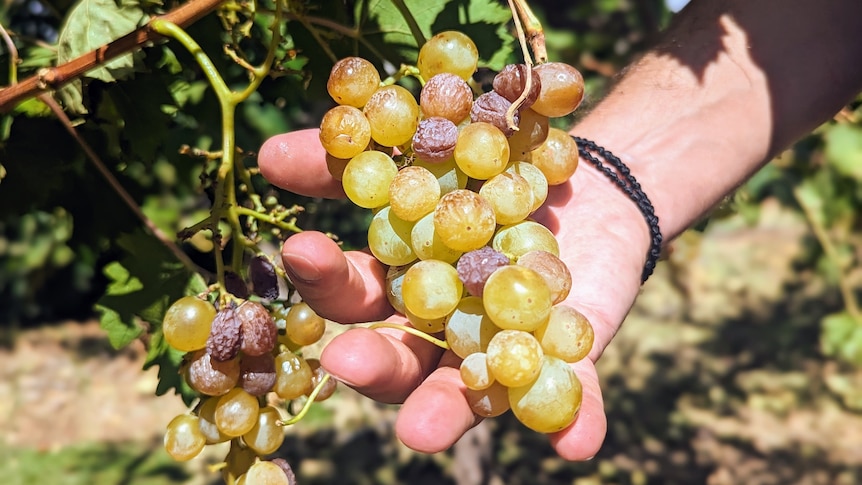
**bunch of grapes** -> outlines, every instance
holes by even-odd
[[[342,58],[333,68],[326,87],[338,105],[326,113],[320,125],[320,140],[327,153],[329,169],[352,202],[375,212],[368,231],[368,247],[377,259],[389,266],[387,295],[394,308],[405,315],[413,327],[427,333],[444,333],[447,347],[463,359],[460,371],[472,409],[480,416],[497,416],[510,409],[527,428],[546,433],[561,430],[573,422],[581,404],[582,386],[569,364],[584,358],[592,348],[593,328],[583,315],[563,303],[572,285],[570,271],[559,257],[559,246],[552,232],[529,217],[546,202],[549,186],[564,183],[577,170],[578,146],[564,131],[549,126],[549,119],[572,113],[584,97],[583,79],[575,67],[551,61],[531,68],[524,64],[508,65],[494,77],[492,91],[476,93],[469,82],[478,65],[478,51],[472,40],[461,32],[447,31],[436,35],[421,47],[416,67],[423,83],[418,98],[404,87],[383,81],[372,63],[357,57]]]
[[[328,378],[317,359],[304,358],[300,352],[303,346],[314,344],[323,337],[326,321],[302,301],[288,306],[283,301],[271,300],[278,295],[278,277],[272,264],[262,256],[252,260],[249,272],[256,298],[250,296],[246,283],[235,277],[228,286],[233,294],[219,300],[222,306],[218,308],[205,297],[187,296],[176,301],[169,307],[163,320],[164,336],[169,345],[186,353],[181,369],[185,380],[201,397],[191,413],[178,415],[168,425],[164,440],[165,450],[177,461],[187,461],[198,455],[206,445],[231,441],[231,447],[221,469],[227,483],[270,484],[295,484],[295,479],[289,465],[283,459],[263,460],[282,445],[285,435],[280,404],[298,400],[325,400],[335,391],[336,382]]]

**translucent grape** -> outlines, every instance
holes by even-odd
[[[508,387],[522,386],[530,383],[538,376],[543,360],[544,353],[540,344],[531,333],[518,330],[501,330],[490,341],[486,352],[487,356],[487,365],[495,379]]]
[[[533,197],[531,185],[525,178],[515,173],[504,172],[488,179],[479,190],[479,194],[492,206],[497,224],[505,225],[523,221],[532,211]]]
[[[319,139],[326,152],[336,158],[349,159],[364,151],[371,139],[371,128],[369,122],[361,110],[351,106],[336,106],[325,113],[320,125]]]
[[[245,301],[236,310],[237,317],[241,322],[241,350],[245,355],[256,356],[272,351],[277,343],[278,329],[272,316],[263,305],[255,301]]]
[[[458,189],[444,195],[440,200],[433,214],[434,227],[441,240],[449,247],[458,251],[468,251],[482,247],[491,239],[496,228],[496,222],[493,210],[489,203],[476,193],[465,189]]]
[[[211,396],[219,396],[225,394],[235,387],[239,379],[240,373],[239,358],[222,361],[216,361],[210,354],[203,350],[199,350],[187,356],[187,362],[185,366],[186,381],[197,392]]]
[[[391,207],[387,206],[378,211],[373,217],[368,230],[368,242],[369,248],[374,256],[383,263],[392,266],[398,266],[408,264],[417,258],[412,248],[411,241],[411,234],[413,223],[400,219],[391,211]]]
[[[347,57],[335,63],[330,73],[327,83],[327,91],[336,102],[342,105],[347,105],[359,108],[363,107],[375,91],[379,88],[381,81],[378,71],[369,61],[358,57]]]
[[[522,255],[532,250],[541,250],[549,252],[555,256],[559,256],[559,244],[551,231],[544,226],[534,221],[526,220],[521,222],[503,226],[498,229],[492,240],[492,247],[508,256],[515,261]]]
[[[271,353],[266,353],[258,356],[242,355],[240,359],[240,377],[238,386],[253,396],[263,396],[271,390],[276,380],[276,376],[274,358]]]
[[[284,472],[287,477],[289,485],[297,485],[296,476],[288,462],[282,458],[276,458],[269,461],[278,466]]]
[[[419,166],[428,170],[434,174],[437,179],[441,189],[441,195],[444,195],[454,190],[466,188],[468,177],[457,166],[453,158],[443,163],[432,163],[419,160],[414,160],[414,166]]]
[[[234,388],[226,394],[220,397],[215,409],[214,418],[216,424],[219,430],[226,435],[234,437],[240,436],[251,430],[256,422],[260,407],[258,399],[240,388]]]
[[[213,321],[216,315],[216,310],[212,304],[194,296],[186,296],[177,300],[168,308],[163,319],[162,326],[164,337],[169,345],[180,351],[188,352],[204,348],[208,339]]]
[[[473,101],[473,93],[469,85],[460,76],[444,71],[431,77],[422,88],[420,95],[420,109],[426,118],[441,117],[447,119],[455,124],[459,124],[469,115]]]
[[[541,90],[536,101],[531,108],[541,114],[551,117],[560,117],[572,113],[580,104],[584,96],[584,83],[583,78],[579,71],[573,67],[564,63],[556,62],[548,62],[534,67],[534,72],[538,73],[541,79]]]
[[[231,437],[221,432],[215,423],[215,411],[218,401],[218,397],[211,397],[203,400],[198,410],[198,423],[200,431],[205,437],[207,444],[213,444],[228,441]]]
[[[326,323],[324,318],[320,316],[305,302],[298,302],[290,307],[285,319],[285,333],[290,340],[301,346],[312,345],[321,339],[325,332],[326,328]]]
[[[517,161],[522,161],[528,159],[530,152],[538,148],[547,139],[550,128],[549,123],[549,117],[541,115],[530,109],[523,109],[520,113],[520,120],[518,124],[519,130],[514,132],[508,139],[510,151],[510,160]]]
[[[553,304],[558,304],[566,299],[570,291],[572,284],[572,276],[566,264],[556,256],[546,251],[537,250],[527,252],[518,258],[517,264],[532,269],[541,275],[544,279],[550,290]]]
[[[430,117],[420,121],[412,140],[413,153],[420,159],[432,163],[442,163],[452,158],[458,136],[458,127],[448,119],[440,117]]]
[[[488,418],[501,415],[510,409],[508,394],[508,388],[499,382],[494,382],[488,388],[480,390],[466,389],[465,396],[473,412],[480,416]]]
[[[454,267],[444,262],[436,260],[424,260],[417,262],[409,268],[405,274],[402,284],[402,292],[405,308],[411,313],[423,319],[436,319],[445,317],[454,310],[460,301],[463,290],[463,286]]]
[[[320,360],[311,358],[313,359],[307,359],[307,362],[312,371],[312,390],[318,387],[328,373],[321,367]],[[317,402],[326,400],[332,396],[337,388],[337,381],[333,378],[329,378],[321,388],[315,398]],[[306,394],[310,395],[311,391]]]
[[[245,475],[247,485],[292,485],[282,468],[270,461],[260,461],[253,464]]]
[[[175,417],[169,423],[164,438],[164,447],[167,452],[174,460],[181,461],[188,461],[195,457],[202,451],[206,444],[206,438],[201,432],[198,423],[198,416],[183,414]]]
[[[521,96],[526,87],[527,71],[527,66],[524,64],[509,64],[494,77],[492,85],[493,90],[509,101],[513,103]],[[528,95],[520,105],[519,110],[529,108],[537,99],[541,90],[541,77],[533,69],[531,72],[531,87]]]
[[[459,168],[470,177],[480,180],[486,180],[502,172],[508,163],[510,153],[507,139],[503,133],[491,123],[477,122],[468,125],[462,129],[455,146],[454,158]]]
[[[536,272],[528,268],[515,265],[510,265],[498,269],[490,276],[486,282],[482,299],[486,313],[497,326],[503,329],[510,329],[531,332],[537,328],[547,320],[551,309],[551,301],[550,292],[543,278]]]
[[[537,148],[530,153],[530,162],[542,171],[548,181],[549,185],[558,185],[564,183],[573,175],[577,168],[579,160],[579,155],[577,143],[564,131],[556,128],[551,128],[545,141]]]
[[[238,354],[241,343],[241,321],[236,315],[235,308],[230,305],[218,311],[212,323],[211,329],[206,344],[207,353],[211,355],[215,361],[226,361],[234,358]]]
[[[361,153],[351,159],[346,166],[342,175],[342,185],[347,196],[353,203],[361,207],[370,209],[380,207],[388,203],[389,185],[398,172],[398,168],[393,159],[384,153],[372,150]]]
[[[545,356],[539,376],[531,383],[525,386],[509,388],[508,392],[509,402],[513,413],[519,421],[532,430],[542,433],[550,433],[562,430],[575,421],[582,399],[582,385],[570,366],[560,359],[550,356]]]
[[[511,136],[516,131],[509,126],[507,119],[507,113],[512,103],[501,95],[493,91],[490,91],[479,96],[473,103],[470,114],[471,122],[485,122],[493,125],[507,137]],[[520,116],[517,111],[514,114],[513,119],[515,126],[519,125]]]
[[[487,348],[488,343],[495,334],[501,330],[486,315],[481,298],[471,296],[463,298],[447,319],[445,329],[445,338],[451,350],[461,358],[465,358],[469,355],[478,352],[484,352]]]
[[[291,400],[307,394],[312,388],[312,381],[313,373],[306,360],[290,351],[283,352],[276,357],[276,382],[273,389],[278,396],[286,400]]]
[[[506,172],[520,175],[526,179],[530,185],[533,194],[532,211],[536,210],[542,206],[547,198],[549,185],[543,173],[536,167],[529,163],[521,161],[516,161],[509,164],[506,169]]]
[[[404,307],[402,289],[403,278],[410,265],[402,265],[400,266],[390,266],[387,271],[386,282],[386,290],[387,298],[389,302],[397,312],[404,314],[406,312],[406,308]]]
[[[458,261],[456,268],[460,279],[469,293],[474,296],[480,297],[482,296],[485,283],[490,275],[499,268],[510,264],[510,260],[506,256],[490,247],[484,246],[484,247],[465,253]]]
[[[406,88],[396,85],[383,86],[375,92],[364,106],[363,111],[370,125],[372,139],[384,146],[394,147],[407,143],[412,139],[419,122],[419,106],[412,94]]]
[[[420,49],[417,62],[421,77],[427,80],[440,73],[449,72],[458,76],[465,81],[469,79],[476,70],[478,63],[478,51],[472,40],[465,34],[455,31],[445,31],[432,36]]]
[[[594,331],[589,321],[580,312],[566,305],[557,305],[552,308],[548,321],[535,330],[535,335],[547,355],[551,355],[569,363],[577,362],[587,356],[592,347],[594,339]]]
[[[447,263],[455,263],[463,252],[448,248],[437,233],[434,227],[434,213],[425,216],[415,223],[411,231],[411,245],[417,257],[422,260],[431,259],[440,260]]]
[[[260,455],[268,455],[277,451],[284,441],[285,435],[284,428],[277,423],[281,418],[279,410],[272,406],[267,406],[259,410],[257,418],[252,428],[246,433],[242,435],[244,443]]]
[[[421,166],[409,166],[400,170],[391,182],[389,189],[389,199],[391,211],[402,220],[413,222],[432,212],[440,199],[441,193],[439,182],[433,173]]]
[[[461,363],[459,370],[462,380],[468,389],[477,390],[485,389],[491,386],[495,380],[489,369],[487,361],[487,354],[482,352],[477,352],[467,356]]]

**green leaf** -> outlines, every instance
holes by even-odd
[[[182,377],[180,370],[183,359],[184,353],[169,346],[164,338],[162,330],[159,328],[150,336],[148,353],[143,367],[144,371],[154,366],[159,366],[158,376],[159,380],[156,390],[156,395],[164,395],[171,389],[176,389],[176,394],[180,395],[186,405],[190,405],[198,395],[186,382]]]
[[[848,311],[825,316],[821,322],[821,348],[824,354],[858,366],[862,365],[862,322],[855,318]]]
[[[825,152],[827,160],[838,172],[857,181],[862,181],[862,127],[844,123],[835,125],[825,133]]]

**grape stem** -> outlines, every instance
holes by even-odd
[[[321,380],[314,389],[308,396],[300,412],[290,419],[286,421],[280,420],[276,423],[280,426],[287,426],[292,425],[301,420],[306,415],[317,396],[332,376],[329,374],[325,374]]]
[[[420,338],[429,342],[445,350],[450,349],[446,341],[434,337],[413,327],[387,322],[376,322],[371,324],[368,328],[372,329],[383,328],[391,328],[396,329]]]
[[[403,0],[392,0],[392,2],[407,23],[410,30],[419,47],[426,43],[426,39],[419,26],[418,23]]]
[[[517,11],[518,16],[521,20],[526,31],[528,40],[535,58],[536,63],[540,64],[548,61],[548,58],[543,28],[541,23],[532,11],[526,0],[513,0]]]
[[[513,22],[515,26],[522,52],[526,68],[525,79],[525,86],[518,98],[509,107],[506,114],[506,120],[508,128],[518,132],[519,128],[515,121],[514,116],[528,96],[532,88],[532,69],[533,63],[525,36],[519,12],[513,0],[507,0],[513,16]]]

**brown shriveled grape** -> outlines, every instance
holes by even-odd
[[[262,256],[255,256],[249,264],[249,278],[251,281],[252,290],[257,296],[271,300],[279,297],[279,278],[275,270],[274,264],[268,259]]]
[[[510,259],[503,254],[485,245],[484,247],[465,253],[459,259],[456,266],[459,278],[462,282],[469,293],[474,296],[478,297],[482,296],[485,283],[490,275],[499,268],[510,264]]]
[[[184,364],[186,381],[196,392],[211,396],[219,396],[225,394],[235,387],[239,379],[240,374],[239,359],[236,358],[224,361],[216,361],[210,354],[203,350],[200,350],[188,355],[186,364]]]
[[[310,395],[312,391],[320,385],[327,373],[321,366],[319,359],[309,358],[307,362],[313,373],[312,380],[312,389],[305,395]],[[330,376],[330,377],[320,390],[316,396],[314,401],[323,401],[332,396],[337,388],[337,381]]]
[[[470,113],[471,123],[482,122],[490,123],[498,129],[507,137],[511,136],[516,131],[509,126],[507,119],[507,113],[512,103],[501,95],[493,91],[480,95],[474,102]],[[515,111],[513,119],[515,126],[519,125],[520,117],[519,112]]]
[[[524,64],[511,64],[506,66],[495,76],[492,84],[493,90],[509,101],[513,103],[521,96],[526,86],[526,78],[527,66]],[[531,87],[529,93],[518,109],[524,109],[529,107],[534,104],[539,95],[541,88],[541,77],[533,70],[531,73]]]
[[[240,373],[239,386],[253,396],[263,396],[271,390],[275,382],[276,378],[274,356],[270,353],[266,353],[258,356],[242,355],[240,358]]]
[[[548,62],[534,67],[534,72],[538,73],[541,79],[541,90],[536,101],[531,108],[541,114],[551,117],[560,117],[572,113],[580,104],[584,96],[584,83],[583,78],[579,71],[572,66],[559,62]]]
[[[420,121],[413,138],[412,145],[414,154],[420,159],[430,163],[442,163],[452,158],[458,136],[458,128],[454,123],[444,117],[430,117]]]
[[[244,354],[254,356],[261,355],[272,351],[276,345],[278,334],[278,329],[272,316],[262,304],[252,301],[246,301],[237,308],[237,317],[241,322],[241,350]]]
[[[465,80],[452,73],[440,73],[427,80],[420,93],[420,108],[426,118],[435,117],[441,117],[447,119],[455,124],[460,124],[470,113],[473,101],[473,92]]]
[[[212,325],[206,345],[207,353],[211,355],[215,361],[226,361],[236,357],[240,349],[241,333],[241,320],[237,318],[234,306],[228,306],[218,311]]]

